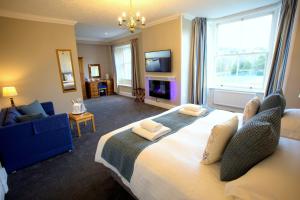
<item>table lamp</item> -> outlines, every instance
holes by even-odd
[[[15,96],[17,96],[17,92],[15,87],[14,86],[11,86],[7,87],[3,87],[2,89],[4,98],[5,97],[9,97],[11,102],[11,106],[13,107],[15,106],[13,98]]]

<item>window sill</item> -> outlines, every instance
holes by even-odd
[[[264,91],[263,91],[256,89],[252,89],[240,88],[226,87],[222,87],[215,86],[211,87],[208,87],[208,89],[215,89],[227,91],[239,92],[250,93],[257,93],[264,94]]]
[[[130,87],[131,89],[132,86],[128,84],[117,84],[117,86],[128,87]]]

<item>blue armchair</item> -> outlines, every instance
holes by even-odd
[[[7,171],[9,173],[49,158],[56,155],[73,149],[72,137],[69,124],[68,116],[66,113],[54,115],[53,102],[46,102],[41,104],[48,116],[48,117],[28,122],[21,123],[0,127],[0,161]]]

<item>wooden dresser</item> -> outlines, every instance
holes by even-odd
[[[108,95],[112,95],[114,93],[114,89],[113,80],[111,79],[99,79],[101,80],[86,81],[86,87],[87,97],[90,98],[95,98],[100,96],[99,93],[98,85],[102,83],[107,85],[107,93]]]

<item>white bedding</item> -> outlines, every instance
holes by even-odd
[[[140,153],[135,162],[133,174],[130,182],[123,178],[117,170],[103,159],[101,157],[102,150],[105,143],[111,136],[124,130],[131,128],[139,122],[134,123],[109,133],[100,138],[95,157],[95,161],[103,164],[118,174],[125,185],[130,188],[133,193],[138,199],[147,200],[159,200],[163,199],[182,200],[191,200],[195,199],[199,200],[238,199],[244,199],[244,197],[252,192],[245,188],[241,191],[240,184],[243,188],[243,183],[248,182],[247,178],[249,173],[255,178],[259,180],[261,173],[259,173],[261,163],[273,161],[272,156],[275,156],[275,160],[280,163],[280,157],[276,158],[282,151],[277,152],[273,155],[250,170],[247,174],[236,180],[231,182],[221,182],[219,178],[220,163],[209,165],[204,165],[200,163],[207,140],[214,125],[228,120],[237,114],[240,121],[240,127],[242,122],[242,114],[233,113],[219,110],[215,110],[206,117],[199,119],[192,124],[162,139],[158,142],[149,146]],[[288,162],[287,158],[292,159],[298,159],[294,163],[296,168],[300,168],[300,141],[292,141],[293,145],[288,145],[290,140],[280,140],[280,148],[291,148],[283,152],[296,151],[298,152],[284,158]],[[160,116],[181,108],[180,106],[154,117]],[[255,180],[249,189],[255,191]],[[292,183],[300,185],[300,178],[296,182],[294,178]],[[263,186],[268,187],[268,185],[261,184],[260,191],[264,191]],[[272,175],[272,169],[264,178],[268,179],[268,175]],[[287,194],[278,194],[277,196],[284,197]],[[274,163],[271,162],[268,166],[270,169]],[[283,169],[289,165],[284,165],[279,169]],[[282,192],[282,190],[273,192]],[[276,197],[274,193],[272,197]]]
[[[140,153],[135,162],[134,171],[130,183],[120,175],[114,167],[101,158],[102,149],[105,143],[112,135],[132,127],[138,122],[132,124],[104,135],[99,141],[95,157],[95,161],[103,164],[111,169],[120,176],[124,184],[128,186],[137,197],[144,200],[161,199],[217,199],[231,199],[224,197],[224,191],[225,183],[219,180],[219,164],[205,166],[200,163],[205,146],[211,130],[214,125],[221,122],[224,122],[238,114],[225,111],[215,110],[206,117],[201,118],[192,124],[184,128],[173,134],[162,139],[158,142],[149,146]],[[182,107],[177,107],[158,116],[174,111]],[[239,117],[241,120],[241,113]]]

